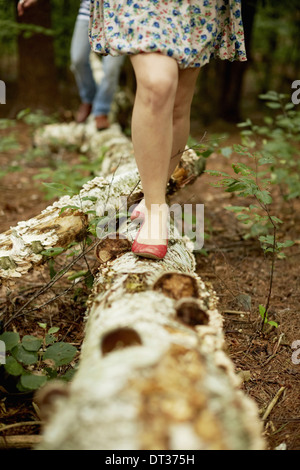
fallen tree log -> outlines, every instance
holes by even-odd
[[[90,119],[86,124],[78,124],[74,122],[48,125],[38,130],[34,137],[34,146],[54,152],[59,152],[61,148],[75,148],[81,153],[86,154],[93,160],[105,155],[105,157],[99,170],[99,175],[104,177],[114,173],[118,174],[118,168],[120,165],[119,173],[123,173],[136,169],[135,161],[133,157],[133,150],[131,141],[123,133],[119,125],[113,124],[109,129],[99,132],[96,128],[94,120]]]
[[[37,399],[43,413],[48,414],[48,422],[43,431],[38,449],[101,449],[116,450],[165,449],[169,450],[190,449],[222,449],[243,450],[262,449],[261,426],[254,403],[242,393],[232,363],[223,351],[224,341],[221,317],[217,310],[217,300],[215,294],[209,290],[195,273],[195,262],[190,241],[173,231],[166,259],[156,262],[137,258],[131,253],[130,246],[136,232],[136,225],[130,224],[126,229],[126,235],[100,241],[96,250],[100,265],[88,306],[86,329],[78,370],[71,384],[65,388],[54,384],[41,390]],[[5,247],[7,240],[11,242],[12,232],[0,242],[7,256],[15,265],[0,269],[7,279],[22,275],[42,260],[32,255],[32,242],[43,249],[63,243],[59,236],[63,213],[69,221],[68,232],[76,223],[70,216],[80,218],[80,231],[84,225],[82,218],[91,208],[103,210],[109,200],[112,207],[120,197],[136,190],[138,181],[137,171],[131,167],[125,175],[122,166],[112,158],[106,168],[107,178],[100,176],[85,185],[79,196],[63,198],[46,211],[46,226],[39,230],[45,214],[15,230],[16,243]],[[194,180],[197,175],[197,156],[192,152],[185,152],[184,167],[177,170],[179,186]],[[65,206],[82,204],[79,211],[59,213]],[[109,151],[114,153],[119,148],[116,142]],[[133,164],[129,156],[126,165]]]
[[[108,208],[118,210],[121,198],[129,198],[127,203],[132,204],[141,196],[141,188],[134,158],[131,141],[123,135],[119,127],[115,124],[112,128],[98,133],[91,124],[86,125],[69,124],[47,126],[35,136],[35,144],[39,146],[47,146],[54,149],[61,146],[76,145],[87,152],[93,159],[102,152],[104,157],[101,168],[101,175],[85,184],[79,194],[74,196],[64,196],[47,208],[39,215],[27,221],[18,222],[17,226],[0,235],[0,284],[27,274],[32,268],[41,264],[45,259],[42,252],[56,247],[65,248],[73,241],[79,241],[85,234],[91,218],[91,213],[101,216]],[[169,193],[195,180],[201,171],[197,167],[198,156],[191,150],[187,150],[183,155],[181,168],[177,169],[172,178]],[[72,209],[63,210],[68,207]]]
[[[130,251],[124,252],[124,238],[112,240],[112,251],[114,259],[104,262],[100,257],[100,265],[89,307],[87,324],[78,371],[63,397],[60,387],[56,388],[59,394],[53,405],[50,420],[44,429],[39,449],[165,450],[196,449],[214,449],[247,450],[260,449],[264,447],[261,435],[261,425],[255,404],[240,391],[238,380],[232,363],[223,351],[224,341],[221,317],[217,310],[217,300],[195,273],[195,259],[186,242],[180,237],[172,243],[165,259],[159,262],[137,259]],[[56,397],[55,389],[48,393],[47,387],[40,392],[39,402],[42,410],[45,403],[49,403],[49,395]],[[136,230],[132,226],[132,237]],[[101,241],[97,253],[101,252]]]

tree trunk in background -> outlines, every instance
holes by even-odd
[[[18,55],[19,59],[18,70],[18,98],[15,111],[30,107],[37,109],[42,109],[47,112],[53,112],[56,108],[58,101],[58,87],[57,72],[55,64],[54,42],[52,36],[34,33],[29,38],[20,33],[18,40]],[[51,4],[50,0],[43,0],[42,7],[40,3],[32,7],[21,17],[17,17],[18,23],[23,23],[36,25],[51,29]]]
[[[205,126],[213,122],[219,118],[224,119],[228,122],[238,122],[240,119],[240,109],[243,81],[246,72],[251,61],[251,44],[254,21],[258,0],[243,0],[242,8],[245,36],[246,49],[248,57],[248,62],[232,62],[225,60],[213,60],[200,71],[200,74],[192,110],[192,119],[198,120],[200,116]]]
[[[219,98],[219,117],[226,119],[228,121],[236,122],[240,120],[240,106],[244,75],[251,60],[251,42],[255,16],[258,0],[243,0],[242,7],[242,13],[245,37],[245,43],[248,61],[246,62],[232,62],[226,61],[218,63],[219,73],[218,75],[222,77],[221,94]]]

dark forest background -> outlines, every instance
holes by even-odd
[[[193,118],[209,124],[221,118],[233,122],[258,113],[262,105],[257,96],[270,90],[290,94],[292,81],[300,78],[300,0],[291,0],[284,2],[277,0],[243,0],[242,5],[248,60],[247,64],[213,61],[205,67],[200,75],[193,108]],[[7,89],[6,105],[0,106],[0,116],[12,118],[22,109],[29,108],[33,110],[41,109],[47,113],[73,111],[78,107],[79,100],[74,78],[70,68],[70,44],[80,0],[42,0],[43,8],[33,8],[21,19],[17,17],[16,10],[17,0],[0,0],[0,79],[6,83]],[[126,62],[121,79],[121,86],[130,90],[135,86],[130,64]]]

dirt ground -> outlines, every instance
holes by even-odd
[[[296,241],[295,245],[286,251],[286,259],[276,260],[270,312],[270,318],[278,323],[278,328],[265,328],[262,334],[258,305],[265,304],[269,289],[271,259],[264,254],[257,239],[243,239],[244,228],[226,208],[227,204],[240,205],[240,201],[233,195],[211,186],[212,177],[204,173],[191,188],[183,190],[175,198],[182,203],[193,198],[193,203],[203,203],[205,208],[205,230],[208,235],[204,248],[208,254],[197,254],[197,271],[203,280],[215,289],[219,300],[219,311],[223,314],[227,353],[235,365],[237,373],[243,373],[245,379],[241,388],[256,401],[262,416],[279,390],[284,387],[283,392],[265,422],[265,436],[268,449],[273,450],[281,444],[285,445],[287,450],[300,450],[300,367],[292,358],[294,341],[300,340],[299,282],[300,226],[300,201],[295,201],[291,204],[284,203],[279,195],[274,195],[273,211],[284,223],[280,237]],[[0,130],[0,139],[13,131],[19,144],[19,148],[3,151],[0,156],[0,170],[15,165],[15,169],[0,178],[0,234],[20,221],[28,219],[38,214],[52,202],[45,200],[41,185],[32,178],[47,164],[41,155],[33,159],[26,158],[26,151],[32,147],[32,129],[20,122],[14,128]],[[50,326],[60,326],[60,338],[80,347],[83,336],[83,320],[88,289],[75,293],[66,291],[67,285],[63,280],[34,301],[31,306],[31,311],[13,321],[9,326],[22,334],[42,334],[38,322],[45,322]],[[30,443],[39,432],[38,413],[32,402],[32,394],[20,394],[10,389],[6,382],[0,385],[0,436],[17,436]],[[18,282],[9,290],[2,289],[0,293],[0,321],[5,321],[49,281],[49,270],[47,266]],[[230,161],[214,153],[207,161],[207,169],[229,170]],[[78,155],[66,151],[60,156],[72,165],[78,160]],[[229,127],[228,143],[238,142],[239,136],[234,127]],[[193,130],[195,139],[201,139],[202,135],[195,124]],[[220,132],[217,128],[208,131]],[[55,296],[55,301],[48,303]]]

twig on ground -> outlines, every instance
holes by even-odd
[[[284,391],[285,391],[286,387],[281,387],[272,400],[268,406],[262,418],[263,421],[265,421],[268,417],[275,406],[279,400]]]
[[[279,338],[277,343],[274,348],[273,353],[267,360],[263,365],[264,366],[268,364],[268,363],[272,361],[271,360],[277,356],[277,352],[282,340],[284,336],[284,334],[282,333]]]

